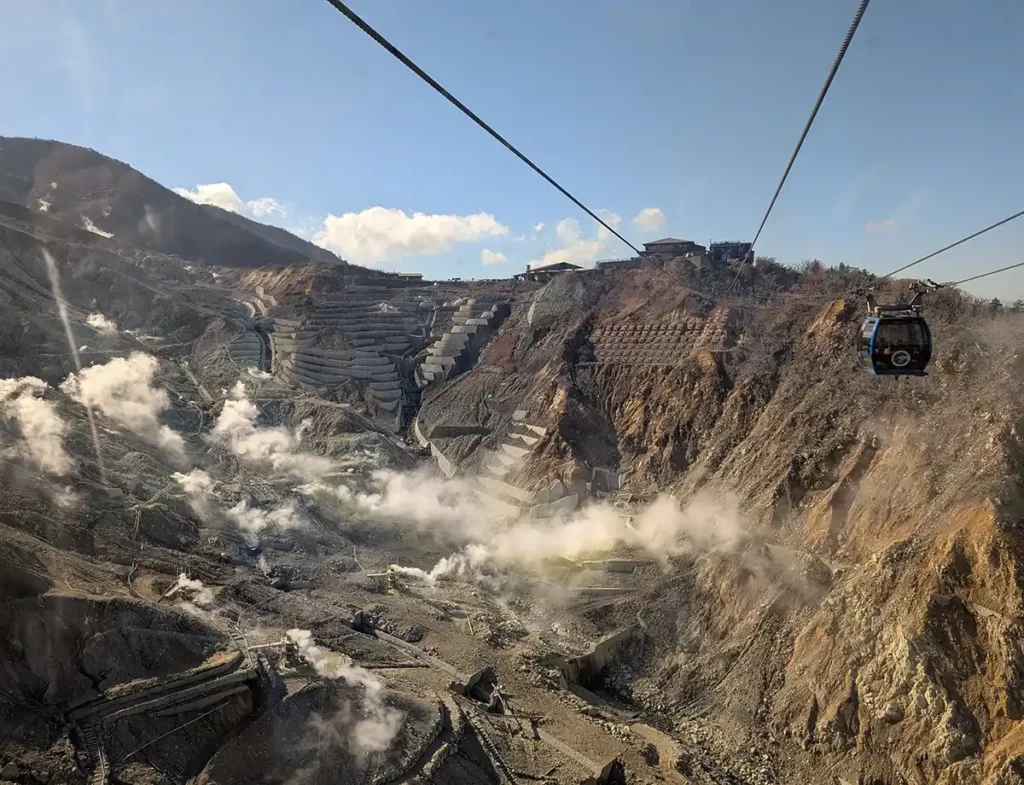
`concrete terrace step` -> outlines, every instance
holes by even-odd
[[[530,434],[516,433],[512,433],[509,438],[512,440],[519,440],[526,443],[528,446],[532,446],[540,441],[540,437]]]
[[[347,367],[357,360],[355,357],[334,357],[310,354],[300,349],[295,353],[295,357],[304,361],[329,367]]]
[[[512,470],[510,466],[505,466],[500,463],[490,463],[485,465],[485,470],[498,479],[502,479]]]
[[[514,502],[490,493],[482,488],[475,488],[474,492],[486,506],[500,516],[505,517],[517,518],[521,516],[523,508]]]
[[[526,456],[530,451],[528,448],[520,447],[506,443],[501,445],[501,451],[507,455],[511,456],[514,458],[521,458]]]
[[[313,366],[300,362],[294,365],[292,370],[303,373],[307,377],[329,384],[339,384],[359,377],[353,376],[351,372],[346,369],[329,369],[322,366]]]
[[[522,461],[517,457],[503,452],[499,452],[495,454],[496,460],[504,466],[510,469]]]

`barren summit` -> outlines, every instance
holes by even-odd
[[[0,199],[44,212],[71,225],[111,236],[123,244],[181,257],[194,264],[240,267],[296,264],[307,260],[340,265],[337,256],[284,230],[268,226],[212,205],[195,204],[123,163],[87,148],[56,141],[0,136]]]
[[[0,779],[26,783],[585,783],[1015,783],[1024,775],[1022,734],[1021,346],[1024,317],[947,288],[929,296],[928,313],[938,350],[929,377],[893,380],[862,373],[855,348],[864,308],[852,292],[873,279],[860,269],[666,258],[493,281],[430,281],[356,267],[284,232],[183,199],[123,164],[86,149],[50,142],[5,138],[0,148],[0,317]]]

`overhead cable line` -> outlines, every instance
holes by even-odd
[[[835,58],[826,79],[780,180],[770,203],[763,217],[759,227],[751,243],[751,255],[756,245],[759,237],[778,198],[819,110],[867,8],[870,0],[860,0],[857,10]],[[742,263],[728,291],[731,291],[739,277],[739,273],[743,268]]]
[[[544,171],[448,91],[340,0],[327,1],[364,32],[455,106],[576,205],[636,253],[640,253],[639,249]]]
[[[1024,209],[987,227],[929,254],[899,268],[881,277],[879,280],[889,278],[907,269],[941,254],[966,242],[1014,220],[1024,215]]]
[[[1007,271],[1024,266],[1024,262],[1014,264],[993,270],[957,281],[949,282],[941,284],[941,287],[956,286]]]

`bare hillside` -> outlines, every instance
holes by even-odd
[[[335,255],[276,227],[266,226],[212,206],[195,204],[123,163],[92,150],[60,142],[0,136],[0,200],[12,201],[37,211],[43,209],[56,218],[79,227],[92,226],[115,237],[120,242],[185,258],[196,264],[248,267],[293,264],[311,260],[335,264],[342,263]]]
[[[65,784],[230,782],[319,783],[664,783],[1008,785],[1021,779],[1022,571],[1021,512],[1021,314],[993,312],[954,289],[930,295],[926,305],[938,349],[928,378],[872,378],[858,369],[853,343],[863,311],[852,291],[871,279],[864,271],[764,264],[736,273],[681,264],[568,274],[545,285],[515,281],[428,284],[347,265],[315,263],[217,268],[83,229],[77,219],[0,204],[0,775],[9,781]]]

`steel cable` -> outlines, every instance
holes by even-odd
[[[336,9],[456,107],[576,205],[636,253],[640,253],[639,249],[544,171],[441,85],[340,0],[327,0]]]

